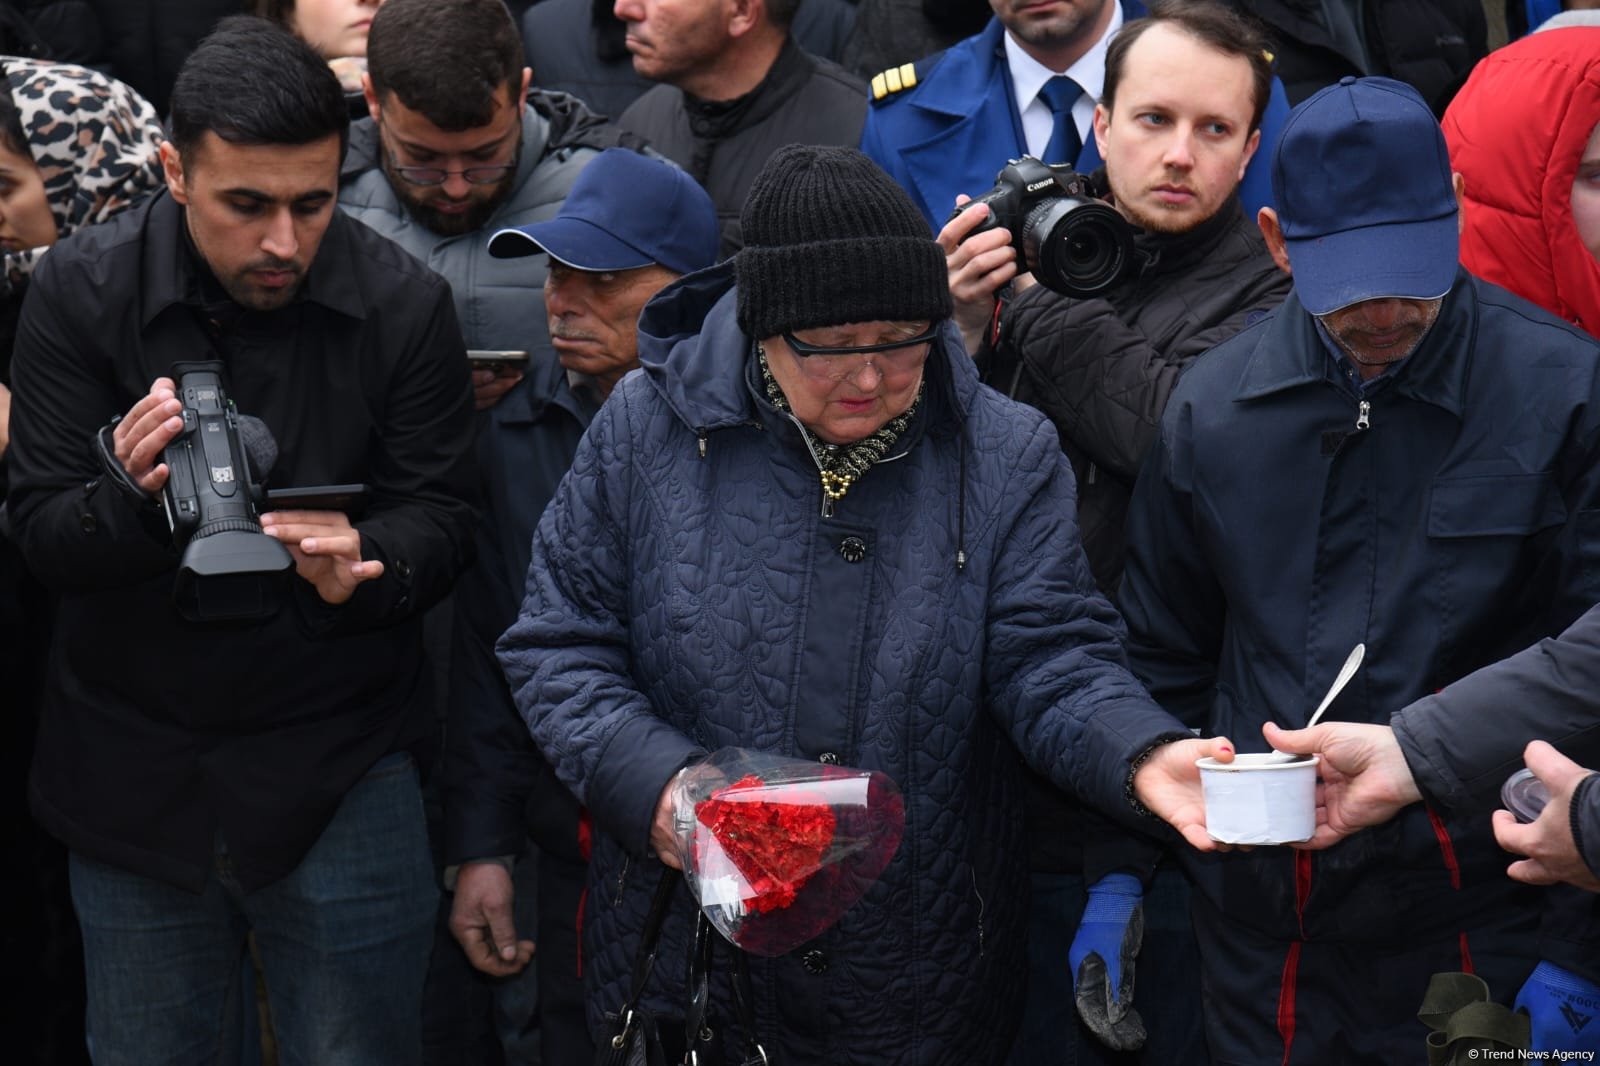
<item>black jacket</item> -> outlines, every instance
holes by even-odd
[[[624,42],[626,24],[612,14],[613,0],[545,0],[528,7],[520,22],[525,53],[537,87],[572,94],[600,114],[616,117],[656,83],[636,73]],[[811,54],[838,61],[855,21],[855,7],[844,0],[806,0],[795,12],[791,32],[803,48]],[[603,6],[603,13],[595,14],[594,7]]]
[[[1254,221],[1244,217],[1235,198],[1210,220],[1184,235],[1142,234],[1136,244],[1149,263],[1134,279],[1109,291],[1104,298],[1072,299],[1037,285],[1005,304],[996,352],[985,376],[989,383],[1048,415],[1055,425],[1077,476],[1080,529],[1091,567],[1102,590],[1115,597],[1125,552],[1123,526],[1134,481],[1156,436],[1159,419],[1178,376],[1196,357],[1276,308],[1290,289],[1290,279],[1273,265]]]
[[[164,193],[113,220],[74,235],[51,251],[33,277],[13,357],[15,392],[9,505],[19,545],[43,581],[61,595],[57,640],[30,791],[35,815],[75,852],[198,892],[207,875],[218,830],[227,842],[240,882],[248,891],[291,871],[320,833],[348,789],[384,754],[413,744],[426,731],[418,612],[444,594],[470,556],[473,471],[467,366],[448,286],[401,250],[336,212],[299,298],[275,313],[240,313],[226,328],[217,325],[236,304],[201,303],[206,274],[185,237],[182,209]],[[370,485],[373,497],[359,528],[364,556],[384,561],[386,572],[335,609],[293,577],[291,601],[264,623],[202,626],[182,621],[170,602],[176,553],[158,508],[139,505],[102,482],[88,445],[95,430],[130,407],[172,364],[215,352],[227,363],[230,394],[240,411],[263,419],[279,444],[269,487],[358,482]]]
[[[111,75],[133,87],[165,116],[170,109],[170,98],[177,74],[188,55],[222,18],[240,12],[245,6],[237,0],[89,0],[99,20]]]
[[[760,86],[734,101],[715,103],[695,100],[673,86],[661,85],[642,96],[621,115],[620,125],[646,139],[652,147],[681,166],[707,190],[717,209],[723,234],[719,255],[726,258],[743,246],[738,219],[750,186],[772,152],[790,143],[857,146],[866,117],[866,83],[832,63],[809,55],[790,38]]]
[[[1478,61],[1487,54],[1487,21],[1481,0],[1370,0],[1357,6],[1361,14],[1357,39],[1333,30],[1327,23],[1322,0],[1240,0],[1233,5],[1253,14],[1263,25],[1276,60],[1276,68],[1293,105],[1345,76],[1382,75],[1413,84],[1439,117]]]

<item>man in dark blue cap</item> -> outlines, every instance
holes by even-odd
[[[534,947],[516,933],[537,921],[539,1026],[543,1062],[574,1063],[591,1059],[583,1012],[577,921],[587,866],[587,819],[533,746],[494,657],[494,642],[518,615],[535,526],[572,458],[577,436],[552,438],[536,412],[523,418],[498,414],[484,425],[479,448],[486,510],[478,539],[478,561],[457,586],[451,702],[444,770],[445,862],[458,867],[450,927],[474,967],[497,978],[524,970]],[[672,163],[610,147],[583,168],[554,218],[496,232],[489,242],[490,255],[504,260],[545,253],[544,312],[576,411],[585,427],[618,380],[637,364],[637,318],[646,301],[680,275],[709,266],[715,261],[720,229],[710,196]],[[514,890],[513,868],[530,838],[537,849],[537,888],[520,866]],[[540,313],[531,292],[527,312]],[[537,919],[526,912],[536,895]],[[540,263],[523,263],[531,276]]]
[[[1386,723],[1392,711],[1569,624],[1600,596],[1600,348],[1574,328],[1457,267],[1459,211],[1445,141],[1416,90],[1386,78],[1347,79],[1312,96],[1287,119],[1272,169],[1276,209],[1260,213],[1268,248],[1295,285],[1278,312],[1200,358],[1175,388],[1128,514],[1129,551],[1122,594],[1133,664],[1161,703],[1193,727],[1231,736],[1243,751],[1266,750],[1262,724],[1301,728],[1355,643],[1367,645],[1367,665],[1327,713],[1332,720]],[[1435,972],[1472,971],[1508,1006],[1541,959],[1539,890],[1507,879],[1487,820],[1414,806],[1391,821],[1318,852],[1271,847],[1219,855],[1188,854],[1213,1059],[1235,1064],[1421,1061],[1428,1032],[1416,1015]]]
[[[678,276],[711,265],[717,254],[716,234],[703,226],[708,208],[715,211],[709,196],[688,174],[673,165],[619,148],[609,149],[579,177],[556,219],[498,231],[488,244],[491,255],[506,259],[544,252],[549,258],[544,290],[550,337],[574,389],[590,388],[602,402],[622,375],[637,365],[637,315],[649,298]]]

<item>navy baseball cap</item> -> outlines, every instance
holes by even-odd
[[[720,241],[718,218],[710,197],[689,175],[673,164],[621,148],[607,148],[583,167],[554,219],[496,231],[487,245],[492,256],[510,258],[545,252],[561,263],[584,271],[619,271],[657,264],[683,275],[714,264]]]
[[[1392,79],[1347,77],[1304,100],[1286,119],[1273,160],[1271,177],[1276,209],[1300,301],[1312,315],[1322,315],[1362,301],[1376,298],[1435,299],[1448,292],[1455,278],[1459,253],[1457,211],[1448,151],[1439,123],[1415,89]]]

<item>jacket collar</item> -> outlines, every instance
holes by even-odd
[[[489,409],[493,423],[504,425],[530,425],[538,423],[550,408],[564,410],[585,427],[590,423],[599,406],[589,394],[579,395],[568,383],[565,369],[554,354],[543,358],[531,357],[524,377],[506,397]]]
[[[1459,268],[1452,288],[1445,298],[1438,318],[1417,349],[1389,373],[1392,389],[1461,417],[1477,330],[1476,281]],[[1331,358],[1318,333],[1315,321],[1299,302],[1293,291],[1259,332],[1234,399],[1251,400],[1329,379]]]
[[[682,106],[692,132],[698,138],[712,140],[722,139],[735,131],[751,127],[763,120],[790,100],[813,70],[814,62],[789,35],[761,82],[744,95],[728,101],[706,101],[681,92]]]
[[[1157,275],[1187,271],[1210,256],[1221,242],[1237,227],[1242,218],[1242,208],[1236,191],[1213,216],[1192,229],[1179,233],[1166,233],[1155,231],[1141,231],[1135,238],[1135,245],[1147,259],[1146,272]],[[1098,180],[1103,180],[1103,169],[1095,175]]]
[[[998,18],[992,16],[971,49],[953,49],[945,53],[937,62],[940,69],[938,77],[930,77],[932,70],[918,72],[923,84],[913,96],[914,105],[920,108],[953,116],[965,116],[980,110],[983,105],[982,87],[987,86],[998,68],[1009,78],[1004,42],[1005,30]],[[1148,13],[1144,4],[1138,0],[1119,0],[1124,22],[1143,17]],[[961,64],[948,70],[942,69],[945,64]]]
[[[152,199],[146,218],[142,252],[141,325],[147,325],[172,304],[198,304],[199,298],[200,265],[187,237],[185,210],[163,189]],[[363,271],[351,239],[350,227],[357,224],[336,208],[296,302],[314,302],[352,318],[365,318],[366,307],[355,280]]]
[[[911,102],[918,108],[957,117],[969,115],[984,106],[983,94],[974,88],[988,85],[998,68],[1005,69],[1006,61],[1003,40],[1005,31],[998,18],[992,17],[971,48],[947,51],[938,64],[938,77],[931,77],[932,71],[924,75],[919,91],[911,96]]]

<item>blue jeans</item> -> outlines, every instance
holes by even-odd
[[[419,1062],[421,998],[437,901],[415,768],[409,756],[397,753],[380,761],[345,797],[333,819],[299,865],[284,878],[246,895],[238,888],[225,848],[219,845],[212,874],[200,895],[71,854],[71,893],[83,933],[88,990],[88,1041],[94,1066],[210,1066],[225,1057],[224,1034],[231,1011],[237,1020],[241,965],[247,931],[254,931],[272,1012],[281,1066],[405,1066]]]

